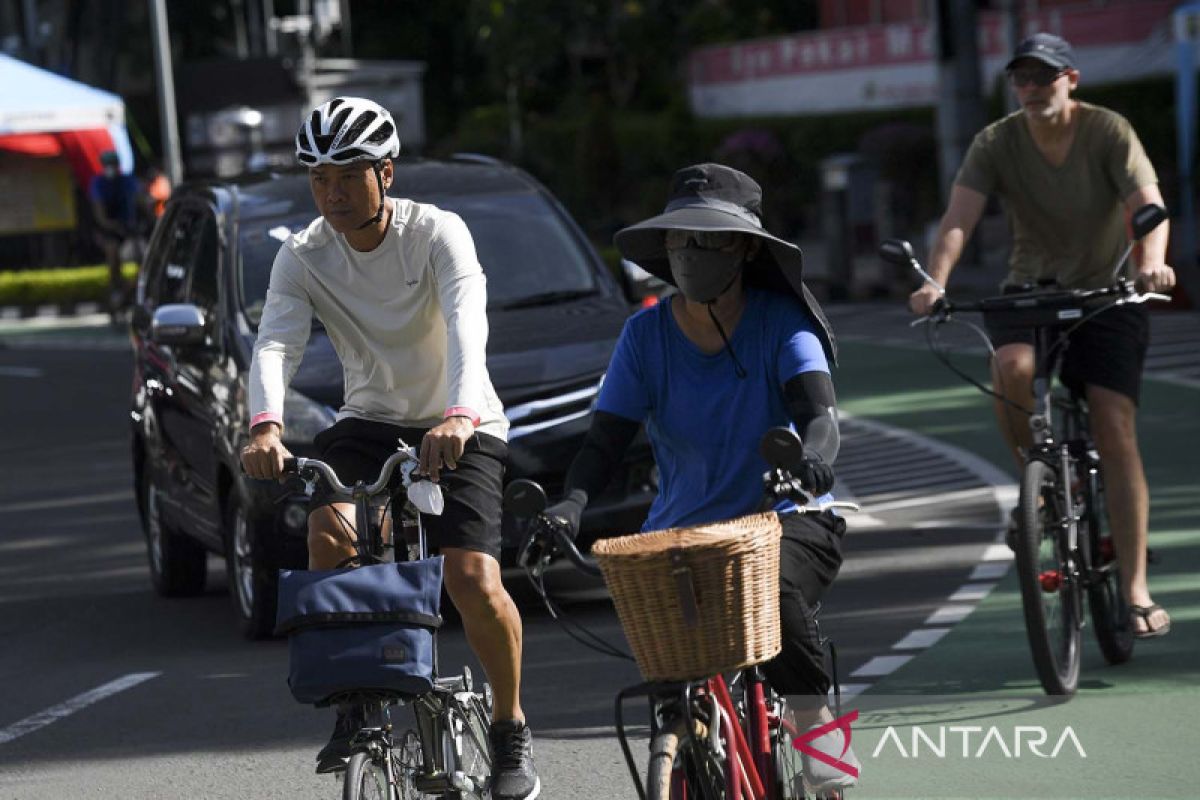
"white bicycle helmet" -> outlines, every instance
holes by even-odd
[[[389,112],[374,101],[356,97],[337,97],[314,109],[296,135],[296,157],[301,164],[311,167],[323,164],[339,165],[361,160],[378,161],[399,156],[400,146],[395,124]]]

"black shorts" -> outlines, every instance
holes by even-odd
[[[825,651],[816,620],[816,610],[822,597],[839,572],[842,562],[841,538],[846,529],[845,520],[829,512],[818,514],[779,514],[783,534],[780,546],[780,611],[782,650],[775,658],[763,665],[763,671],[773,688],[780,694],[825,697],[831,684],[831,677],[826,667]]]
[[[1149,339],[1149,322],[1147,310],[1141,305],[1123,305],[1097,314],[1069,334],[1069,342],[1061,356],[1059,377],[1063,384],[1081,395],[1087,385],[1094,385],[1117,392],[1131,399],[1136,405],[1139,401],[1141,380]],[[1033,344],[1033,332],[1027,328],[1014,328],[988,323],[987,331],[994,347],[1016,343]],[[1013,293],[1009,288],[1004,293]]]
[[[488,434],[475,433],[467,443],[455,470],[442,469],[439,481],[446,502],[442,515],[422,515],[422,522],[431,547],[464,549],[485,553],[498,560],[501,552],[501,507],[507,446],[504,441]],[[345,418],[317,435],[314,442],[320,458],[333,468],[341,482],[348,485],[359,480],[374,481],[388,456],[396,451],[399,437],[418,450],[427,429],[405,427],[354,418]],[[333,502],[327,491],[318,488],[311,501],[310,511]]]

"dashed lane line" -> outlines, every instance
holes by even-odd
[[[159,676],[162,672],[140,672],[129,674],[34,714],[0,730],[0,746],[47,726],[97,702]]]

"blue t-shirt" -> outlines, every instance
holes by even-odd
[[[120,174],[112,179],[101,173],[93,177],[89,189],[89,198],[102,204],[107,215],[111,220],[133,226],[137,221],[137,199],[140,185],[132,175]]]
[[[807,371],[829,372],[827,360],[812,323],[797,298],[747,286],[746,307],[729,343],[747,374],[738,379],[728,351],[705,355],[685,336],[674,319],[669,300],[637,313],[625,323],[597,401],[597,409],[645,424],[659,470],[659,491],[643,527],[644,531],[723,520],[755,512],[763,499],[762,475],[769,467],[758,453],[761,436],[772,426],[791,426],[782,387],[790,378]],[[778,509],[794,507],[788,502]]]

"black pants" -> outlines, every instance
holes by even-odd
[[[815,607],[836,576],[842,563],[841,540],[847,526],[843,519],[829,512],[820,514],[784,514],[780,516],[783,532],[780,557],[780,611],[782,634],[782,652],[763,666],[764,674],[777,693],[787,695],[826,695],[831,685],[831,678],[825,666],[825,652],[820,643],[815,618]]]

